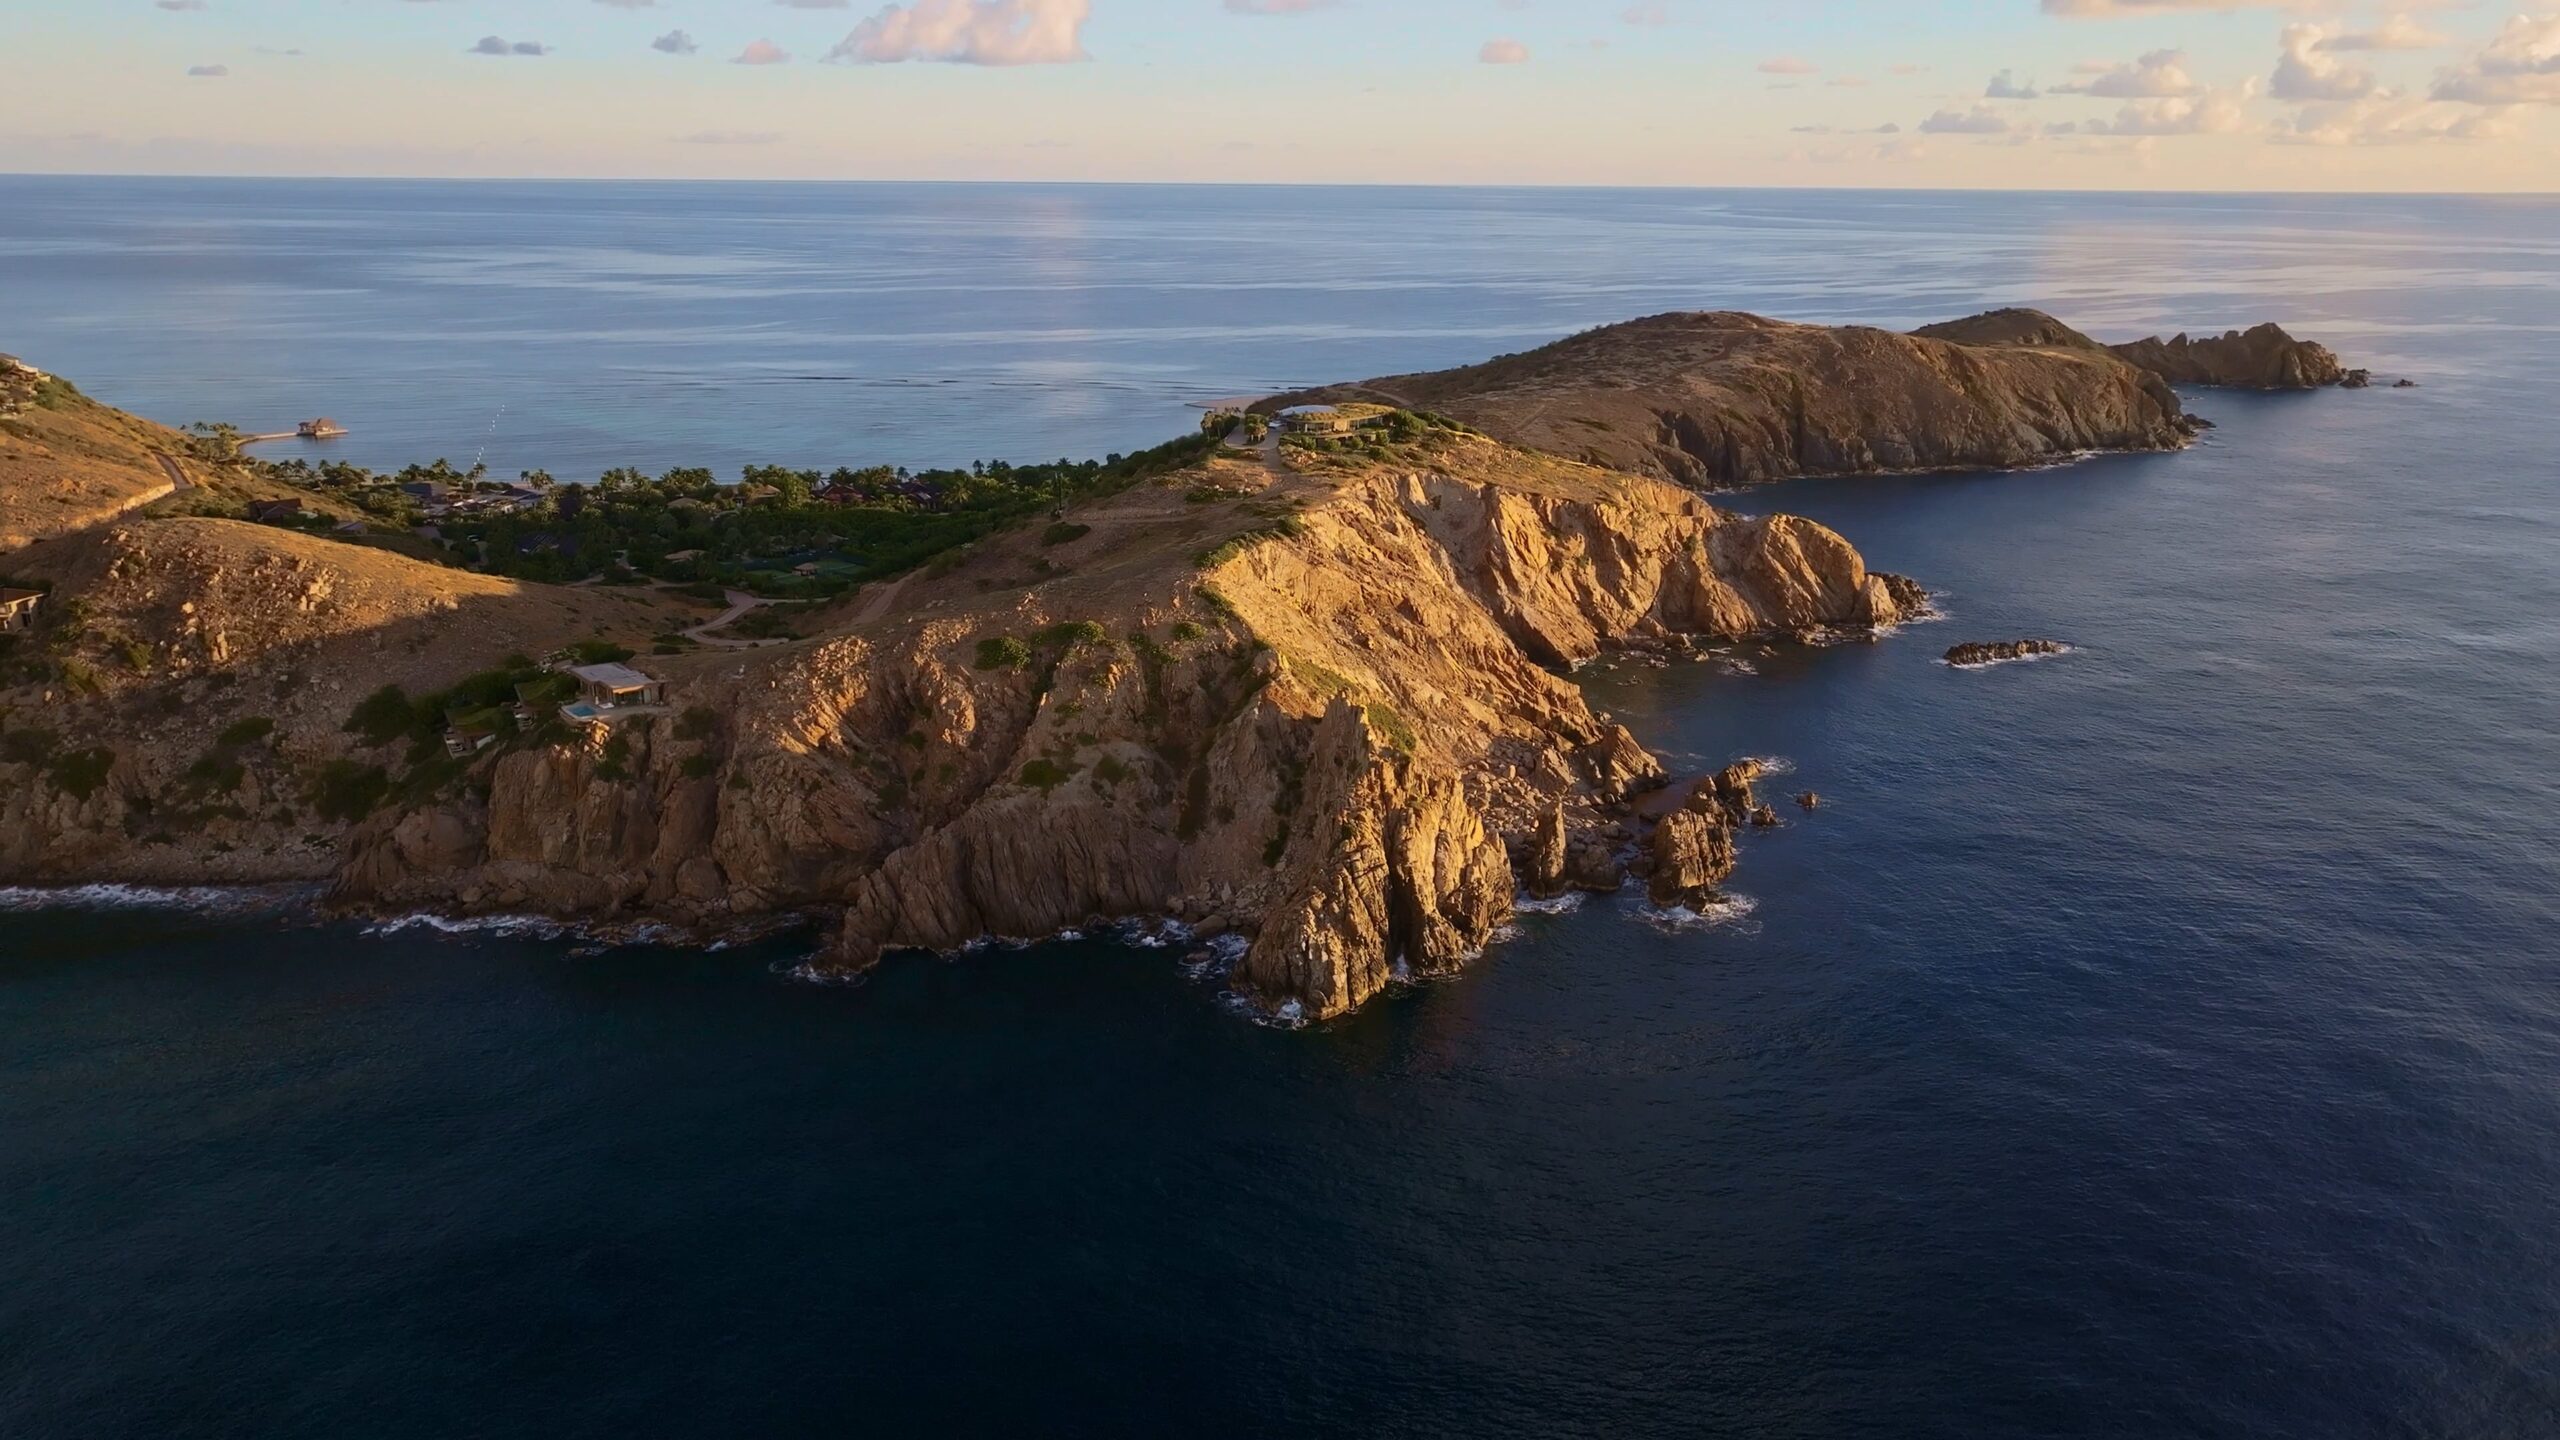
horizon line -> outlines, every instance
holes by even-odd
[[[2304,189],[1941,186],[1937,185],[1820,185],[1647,182],[1607,184],[1556,182],[1045,179],[970,177],[917,178],[543,175],[464,175],[442,176],[346,174],[36,171],[0,170],[0,180],[247,181],[323,184],[535,184],[777,186],[1037,186],[1043,187],[1262,190],[1445,190],[1458,191],[1858,193],[2032,196],[2178,196],[2353,198],[2560,199],[2560,187],[2534,190]]]

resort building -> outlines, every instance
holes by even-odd
[[[0,590],[0,632],[12,632],[28,630],[32,627],[45,595],[41,591],[9,588]]]
[[[562,717],[579,724],[609,724],[615,712],[659,707],[665,703],[665,684],[619,662],[572,667],[567,673],[579,683],[580,691],[578,698],[562,706]]]
[[[1298,406],[1280,411],[1277,418],[1283,430],[1290,433],[1331,435],[1346,434],[1355,428],[1355,420],[1341,409],[1325,406]]]

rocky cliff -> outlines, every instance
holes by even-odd
[[[1270,397],[1256,409],[1367,401],[1442,413],[1513,444],[1692,485],[1726,485],[1795,476],[2024,466],[2088,451],[2173,449],[2194,432],[2176,396],[2156,376],[2094,346],[2041,348],[2015,343],[1973,344],[1866,328],[1790,324],[1737,312],[1667,314],[1598,329],[1532,351],[1454,370],[1387,377]]]
[[[691,673],[677,720],[627,731],[612,761],[594,746],[518,752],[496,761],[485,794],[374,818],[356,835],[338,894],[350,903],[547,911],[715,927],[782,910],[819,914],[832,928],[821,965],[859,970],[893,947],[949,949],[986,935],[1034,937],[1099,918],[1172,915],[1249,940],[1234,979],[1266,1004],[1321,1017],[1356,1007],[1396,976],[1460,966],[1496,936],[1519,885],[1512,859],[1546,828],[1585,854],[1581,883],[1615,886],[1620,869],[1604,847],[1625,798],[1659,780],[1659,765],[1554,670],[1615,644],[1871,626],[1900,614],[1890,589],[1831,531],[1787,516],[1745,520],[1671,487],[1444,434],[1430,448],[1390,459],[1311,459],[1296,470],[1235,458],[1078,511],[1088,532],[1063,547],[998,536],[914,600],[787,653],[735,658]]]
[[[668,705],[591,734],[531,733],[458,757],[413,729],[361,734],[349,708],[386,681],[428,691],[517,650],[673,627],[654,598],[493,582],[311,537],[203,519],[132,522],[47,548],[47,576],[66,606],[40,644],[87,667],[83,682],[0,696],[0,881],[319,880],[346,907],[518,913],[719,931],[805,914],[826,927],[819,965],[856,971],[896,947],[953,948],[984,936],[1038,936],[1100,918],[1172,916],[1245,939],[1233,980],[1267,1006],[1320,1017],[1353,1008],[1398,976],[1460,966],[1496,937],[1522,880],[1610,889],[1643,853],[1626,802],[1663,778],[1636,738],[1592,711],[1561,670],[1614,646],[1748,635],[1807,637],[1894,621],[1913,592],[1818,524],[1726,513],[1681,489],[1436,428],[1340,453],[1232,453],[1077,510],[1074,525],[1006,533],[808,624],[822,633],[787,646],[643,659],[673,690]]]
[[[2370,382],[2368,372],[2347,369],[2324,345],[2296,339],[2275,323],[2194,340],[2183,334],[2164,341],[2156,337],[2105,346],[2039,310],[2011,308],[1926,327],[1912,333],[1918,336],[1975,346],[2056,349],[2110,354],[2172,384],[2266,390],[2296,390],[2338,385],[2354,388]]]

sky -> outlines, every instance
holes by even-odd
[[[2448,0],[1349,0],[260,0],[0,0],[0,171],[53,173],[1821,186],[2019,189],[2549,191],[2560,187],[2560,12]]]

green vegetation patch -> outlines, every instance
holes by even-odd
[[[47,773],[55,788],[84,802],[103,786],[116,758],[112,749],[98,747],[61,753],[52,759]]]
[[[1071,543],[1091,533],[1091,527],[1084,524],[1062,521],[1048,525],[1041,534],[1040,543],[1046,548]]]
[[[389,776],[382,766],[362,764],[354,760],[342,758],[326,763],[314,779],[309,798],[314,810],[324,818],[353,824],[372,812],[390,792]]]
[[[1007,636],[997,636],[981,639],[976,647],[975,668],[982,671],[1019,668],[1027,664],[1031,658],[1031,648],[1020,640]]]
[[[1383,702],[1372,702],[1363,708],[1372,729],[1388,741],[1391,747],[1401,754],[1410,757],[1417,753],[1419,747],[1418,736],[1408,720],[1391,706]]]
[[[1021,784],[1047,791],[1053,790],[1076,774],[1078,767],[1070,763],[1061,763],[1044,757],[1027,763],[1022,769],[1018,777]]]

